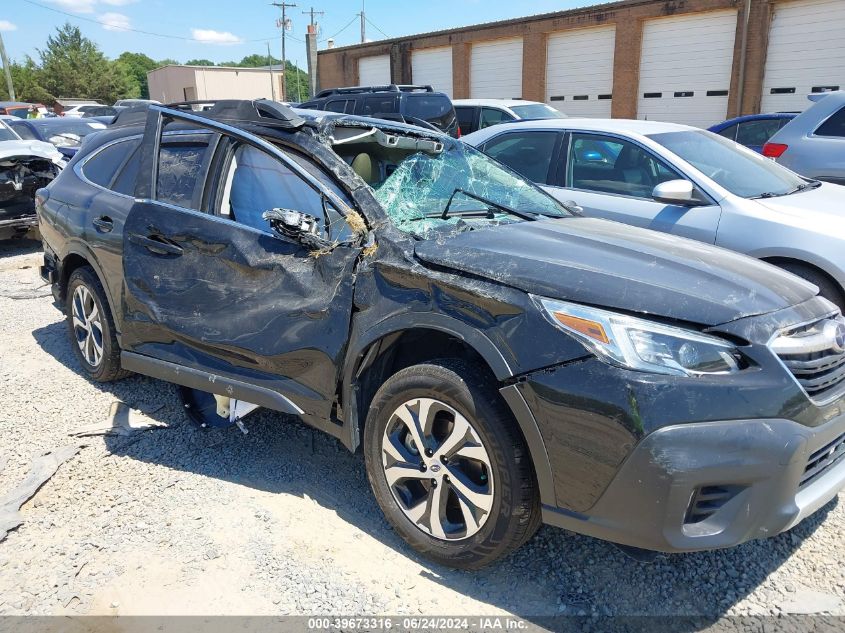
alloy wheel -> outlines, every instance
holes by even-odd
[[[72,317],[74,334],[80,350],[87,363],[95,368],[99,366],[103,357],[103,332],[101,316],[92,292],[85,285],[78,285],[74,292],[72,303]]]
[[[491,514],[494,498],[494,484],[490,457],[477,432],[466,418],[447,404],[431,398],[418,398],[405,402],[393,412],[382,437],[382,462],[385,478],[394,498],[405,516],[424,532],[438,539],[453,541],[471,537],[481,529]]]

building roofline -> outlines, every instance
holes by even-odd
[[[257,71],[266,73],[271,70],[266,67],[251,67],[229,66],[207,66],[197,65],[175,64],[167,64],[167,65],[156,68],[147,72],[148,75],[155,72],[168,68],[183,68],[192,69],[215,70],[227,70],[255,72]],[[273,72],[280,72],[280,66],[277,68],[272,68]]]
[[[663,0],[618,0],[614,1],[594,4],[581,7],[505,19],[496,21],[476,23],[448,29],[418,33],[413,33],[396,37],[326,49],[319,50],[317,55],[359,49],[376,48],[413,39],[443,36],[470,31],[477,31],[497,28],[506,26],[566,17],[593,12],[597,10],[608,11],[646,4],[653,4]]]

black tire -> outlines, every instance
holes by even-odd
[[[821,296],[836,304],[845,314],[845,297],[841,288],[832,280],[823,273],[813,267],[803,264],[795,262],[778,262],[776,265],[802,278],[819,287]]]
[[[368,478],[376,499],[388,520],[399,534],[418,552],[442,565],[464,569],[477,569],[497,560],[521,546],[535,534],[541,522],[539,495],[533,464],[521,433],[507,406],[498,393],[491,378],[469,363],[454,359],[432,361],[403,369],[387,380],[376,393],[368,413],[364,433],[364,449]],[[491,509],[480,529],[472,535],[455,541],[436,538],[416,525],[400,507],[388,484],[382,460],[382,438],[395,410],[415,398],[430,398],[444,403],[462,415],[474,429],[489,458],[493,483]]]
[[[92,268],[84,266],[73,271],[68,282],[65,306],[66,320],[70,342],[75,355],[82,368],[90,378],[98,382],[110,382],[127,377],[131,373],[121,368],[120,360],[120,348],[115,335],[115,327],[103,287]],[[75,292],[81,287],[86,288],[96,306],[100,316],[102,354],[99,363],[89,362],[79,345],[76,328],[73,321]]]

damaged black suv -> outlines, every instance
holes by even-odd
[[[630,546],[672,552],[724,547],[785,531],[835,497],[845,480],[845,320],[813,285],[758,260],[677,237],[575,215],[514,172],[453,138],[402,124],[338,114],[309,114],[264,101],[219,102],[201,115],[157,106],[87,140],[70,165],[39,197],[39,219],[45,247],[43,273],[66,311],[68,332],[82,368],[95,380],[109,381],[135,371],[182,385],[195,418],[211,426],[235,424],[258,406],[293,414],[363,453],[372,490],[391,524],[414,548],[442,564],[477,568],[522,545],[543,522]]]

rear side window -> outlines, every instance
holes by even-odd
[[[739,124],[735,142],[748,146],[759,146],[763,145],[777,132],[780,127],[780,120],[776,119],[762,119],[743,122]]]
[[[156,190],[156,197],[157,201],[197,210],[199,209],[207,157],[209,150],[208,141],[170,141],[162,146],[159,155],[158,174]]]
[[[123,166],[129,157],[140,146],[140,139],[132,139],[112,144],[98,152],[86,161],[82,167],[82,171],[85,177],[92,182],[104,188],[109,188],[116,174]]]
[[[820,125],[817,129],[815,133],[818,136],[836,137],[841,138],[845,137],[845,107],[843,107]]]
[[[514,117],[505,111],[493,108],[482,107],[481,112],[480,124],[479,129],[483,129],[490,126],[514,120]]]
[[[725,128],[718,132],[719,135],[729,139],[729,140],[736,141],[736,133],[737,135],[738,124],[734,124]]]
[[[406,98],[405,110],[404,115],[414,117],[426,121],[441,129],[445,129],[451,126],[455,118],[455,112],[451,102],[448,98],[443,95],[435,94],[420,94],[416,95],[408,95]]]
[[[354,101],[341,99],[342,100],[334,100],[327,102],[325,110],[333,112],[342,113],[351,113],[354,109]]]
[[[379,114],[397,113],[396,97],[392,95],[384,95],[382,96],[374,96],[363,98],[363,108],[361,114],[365,116],[371,116]]]
[[[111,189],[115,192],[134,197],[136,180],[140,169],[140,145],[128,158],[115,180]]]
[[[476,108],[472,107],[456,107],[455,109],[461,131],[463,135],[476,131],[475,122]]]
[[[484,147],[484,152],[535,183],[547,183],[550,168],[556,142],[559,136],[557,132],[521,132],[502,135],[488,142]]]

